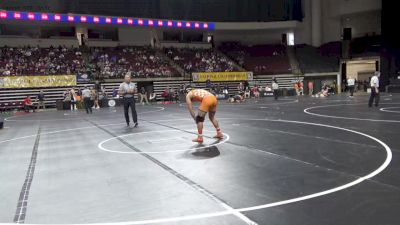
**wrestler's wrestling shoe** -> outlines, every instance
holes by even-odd
[[[223,139],[224,137],[223,133],[221,132],[217,132],[217,135],[213,137],[215,138],[218,139]]]
[[[197,138],[192,140],[193,142],[202,143],[203,143],[204,139],[203,141],[203,137],[197,137]]]

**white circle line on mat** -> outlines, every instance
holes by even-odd
[[[392,152],[389,146],[377,138],[367,134],[353,130],[336,126],[316,123],[298,121],[282,120],[260,119],[251,119],[229,118],[221,118],[218,120],[236,120],[259,121],[285,122],[323,127],[335,129],[357,134],[370,139],[378,143],[383,146],[386,152],[386,157],[383,163],[376,169],[366,175],[360,177],[353,181],[340,186],[311,194],[285,200],[248,207],[229,210],[225,210],[216,212],[196,214],[183,216],[152,219],[136,221],[98,223],[76,224],[74,225],[116,225],[135,224],[139,225],[144,224],[152,224],[174,222],[192,220],[210,218],[233,214],[239,212],[245,212],[285,205],[319,197],[337,192],[351,187],[361,183],[366,180],[370,179],[383,171],[390,163],[392,159]],[[16,225],[12,223],[0,223],[2,224]],[[62,225],[68,225],[67,223]]]
[[[183,132],[179,130],[162,130],[160,131],[150,131],[134,133],[127,134],[121,135],[107,139],[103,141],[98,144],[98,148],[103,151],[114,153],[123,154],[156,154],[171,153],[182,152],[186,151],[203,149],[211,147],[213,147],[226,143],[230,138],[229,134],[224,133],[225,138],[222,140],[210,145],[207,145],[199,147],[183,149],[170,150],[166,151],[156,151],[152,152],[146,151],[137,152],[133,151],[127,152],[112,150],[108,149],[102,146],[105,144],[105,143],[118,138],[135,135],[146,134],[151,133],[172,132]]]
[[[400,107],[387,107],[385,108],[380,108],[380,111],[394,113],[400,113],[400,111],[394,111],[390,109],[400,109]]]
[[[365,118],[349,117],[337,116],[321,114],[310,112],[312,109],[323,108],[333,107],[342,106],[361,105],[366,105],[364,104],[337,104],[335,105],[326,105],[309,107],[303,110],[304,113],[314,116],[329,118],[343,119],[348,120],[355,120],[364,121],[379,122],[398,123],[400,123],[400,120],[387,120],[373,119]],[[381,103],[384,104],[400,104],[400,103]],[[366,110],[368,110],[368,106],[366,106]]]

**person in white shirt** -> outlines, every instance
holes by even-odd
[[[134,127],[138,126],[137,118],[137,114],[135,106],[135,102],[134,93],[135,95],[137,93],[137,89],[135,84],[131,82],[131,76],[127,73],[124,78],[124,82],[120,85],[118,93],[121,96],[123,96],[124,108],[124,114],[126,122],[128,127],[130,126],[129,115],[129,107],[131,108],[133,123],[134,121]]]
[[[279,90],[279,86],[276,80],[274,79],[272,83],[272,87],[275,100],[278,100]]]
[[[84,90],[82,91],[82,95],[84,103],[84,104],[87,114],[92,114],[91,101],[91,92],[88,87],[89,86],[85,86]]]
[[[350,97],[353,97],[353,95],[355,87],[355,79],[351,77],[349,79],[348,77],[347,83],[350,93]]]
[[[369,100],[369,107],[372,107],[372,105],[375,99],[375,107],[378,107],[379,103],[379,82],[380,72],[377,71],[373,77],[372,77],[370,82],[371,92]]]

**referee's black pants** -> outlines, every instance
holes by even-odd
[[[371,89],[371,92],[368,105],[370,106],[368,107],[372,107],[374,101],[375,99],[375,107],[378,107],[379,103],[380,96],[379,93],[378,94],[373,86]]]
[[[92,105],[90,97],[85,97],[84,100],[84,104],[87,114],[89,114],[89,112],[92,113],[92,109],[91,107]]]
[[[129,118],[129,106],[131,109],[133,122],[136,123],[137,123],[137,115],[135,105],[135,101],[134,97],[123,98],[124,106],[124,113],[126,122],[128,125],[130,121]]]
[[[277,100],[278,100],[279,92],[279,90],[278,89],[274,89],[273,91],[274,99]]]

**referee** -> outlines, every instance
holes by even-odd
[[[123,96],[124,110],[124,112],[125,118],[128,128],[130,124],[129,117],[129,107],[131,108],[132,114],[132,118],[134,123],[134,127],[138,126],[136,109],[135,108],[135,101],[134,94],[137,93],[137,89],[135,84],[131,82],[131,77],[128,73],[124,78],[124,82],[120,84],[119,90],[118,92],[120,96]]]
[[[89,86],[85,86],[83,92],[82,90],[82,95],[84,103],[84,104],[87,114],[92,114],[91,101],[91,92],[88,87]]]

